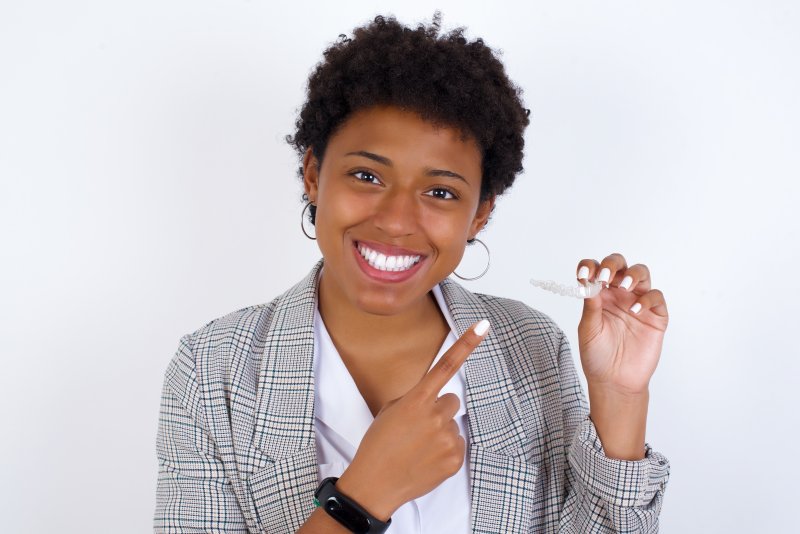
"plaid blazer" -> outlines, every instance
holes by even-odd
[[[182,339],[166,371],[161,401],[157,443],[159,466],[154,523],[154,532],[295,532],[314,510],[313,495],[318,482],[314,421],[313,326],[321,259],[301,282],[267,304],[248,307],[215,320]],[[670,468],[666,458],[646,445],[646,458],[635,462],[605,458],[596,430],[588,416],[588,407],[564,333],[547,315],[514,300],[470,292],[449,278],[440,287],[460,335],[479,319],[488,318],[493,328],[464,364],[470,446],[468,450],[472,533],[520,533],[657,532],[659,515]]]

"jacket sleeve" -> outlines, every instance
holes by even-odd
[[[247,526],[229,480],[226,476],[214,441],[208,429],[191,349],[191,337],[185,335],[166,371],[161,400],[157,438],[158,476],[154,522],[154,533],[222,532],[247,532]]]
[[[606,457],[595,427],[589,416],[588,404],[577,375],[575,365],[566,336],[561,332],[558,356],[567,453],[567,470],[566,475],[567,493],[560,517],[559,533],[657,533],[659,525],[658,519],[669,474],[669,463],[666,457],[651,449],[647,443],[645,459],[634,461],[614,459]]]

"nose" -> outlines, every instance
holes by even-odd
[[[374,220],[376,227],[384,232],[387,236],[400,237],[413,234],[418,227],[419,215],[419,208],[418,203],[412,192],[399,189],[386,192],[377,205]]]

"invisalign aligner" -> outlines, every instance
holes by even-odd
[[[551,280],[546,281],[531,279],[530,282],[533,285],[554,293],[564,296],[579,298],[583,299],[587,298],[591,298],[597,295],[603,288],[602,282],[591,282],[587,281],[587,286],[581,285],[576,287],[572,287],[559,284]]]

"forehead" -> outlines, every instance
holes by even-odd
[[[328,142],[328,150],[344,153],[354,150],[374,149],[394,152],[395,157],[412,156],[416,158],[453,159],[462,160],[463,164],[476,164],[480,166],[481,155],[477,142],[455,127],[438,124],[430,120],[426,120],[418,113],[392,106],[374,106],[353,112],[334,132]]]

